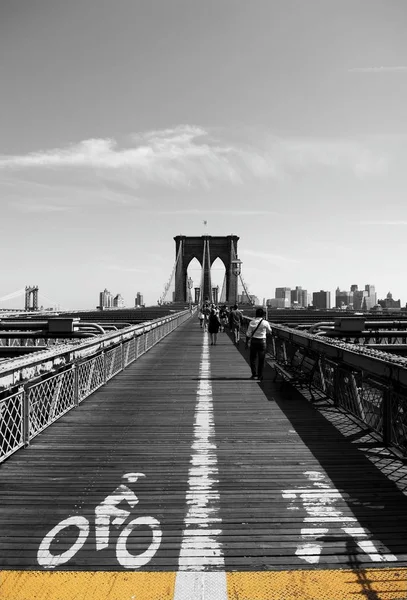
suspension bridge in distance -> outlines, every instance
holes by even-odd
[[[10,348],[38,339],[43,344],[22,355],[0,361],[0,549],[0,597],[9,600],[227,600],[350,600],[406,600],[407,591],[407,359],[392,347],[406,345],[407,321],[364,316],[341,318],[332,312],[318,321],[307,312],[300,323],[282,310],[267,339],[266,367],[263,381],[250,380],[249,355],[242,342],[236,347],[228,330],[219,334],[217,346],[210,346],[207,333],[200,327],[188,284],[188,266],[195,257],[202,267],[198,302],[214,300],[210,267],[218,256],[225,264],[224,302],[234,303],[240,274],[236,235],[218,239],[177,236],[173,280],[175,304],[163,302],[141,322],[129,320],[134,311],[104,311],[26,319],[23,315],[2,320],[1,340]],[[248,304],[241,328],[242,341],[254,310]]]

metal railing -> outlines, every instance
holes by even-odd
[[[72,408],[79,406],[82,401],[178,327],[192,315],[188,310],[141,325],[131,326],[114,333],[107,333],[75,345],[68,344],[9,361],[0,364],[0,463],[22,447],[27,446],[31,440]]]
[[[407,455],[407,358],[331,339],[322,341],[320,337],[271,323],[272,327],[272,335],[267,337],[267,349],[268,359],[279,364],[289,370],[293,356],[299,352],[308,356],[316,361],[316,367],[312,374],[311,388],[320,391],[337,406],[351,414],[381,437],[384,444],[398,449],[403,455]],[[245,317],[241,333],[246,331],[249,319]]]

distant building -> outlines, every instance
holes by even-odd
[[[267,306],[270,308],[289,308],[289,306],[286,299],[284,298],[275,298],[267,300]]]
[[[366,310],[371,310],[376,304],[377,306],[377,296],[374,285],[366,284],[365,287],[365,291],[367,295],[365,296],[365,300]]]
[[[99,304],[100,308],[111,308],[113,305],[113,294],[105,288],[104,292],[100,292],[100,297]]]
[[[136,307],[145,305],[144,304],[143,299],[143,295],[139,292],[138,291],[135,300],[135,305]]]
[[[359,290],[357,285],[355,284],[351,286],[351,293],[353,293],[353,309],[356,310],[368,311],[372,309],[377,303],[377,295],[375,291],[375,286],[370,284],[366,284],[364,290]]]
[[[318,292],[314,292],[313,295],[313,304],[314,308],[325,309],[330,309],[331,307],[331,293],[328,291],[321,290]]]
[[[347,308],[353,306],[353,295],[354,295],[353,291],[341,290],[338,286],[335,292],[335,307],[342,309]]]
[[[303,290],[301,286],[296,286],[296,288],[291,290],[290,298],[292,307],[293,306],[300,307],[305,307],[305,309],[308,305],[308,294],[307,290]]]
[[[113,306],[116,308],[122,308],[125,306],[123,296],[122,298],[121,294],[118,294],[114,297],[113,302]]]
[[[237,300],[238,304],[248,304],[259,305],[259,298],[254,295],[250,294],[248,295],[244,292],[241,294],[239,294]]]
[[[378,304],[384,309],[401,309],[401,303],[400,299],[396,301],[396,300],[393,299],[391,292],[389,292],[384,300],[378,300]]]
[[[283,300],[283,303],[281,307],[281,302],[276,303],[280,309],[282,307],[287,308],[291,307],[291,288],[289,287],[278,287],[280,288],[275,288],[275,300]]]

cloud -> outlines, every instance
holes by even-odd
[[[111,138],[104,139],[92,138],[66,147],[34,152],[24,155],[0,155],[0,173],[23,174],[26,179],[27,170],[38,178],[38,172],[51,185],[60,185],[62,180],[67,187],[77,180],[87,186],[95,186],[96,181],[89,182],[90,176],[96,177],[106,196],[112,201],[127,198],[138,203],[136,192],[141,186],[153,184],[178,189],[190,189],[197,186],[210,189],[215,182],[226,183],[237,186],[255,180],[272,180],[281,181],[298,172],[328,169],[351,171],[356,177],[377,176],[386,173],[389,159],[378,144],[375,148],[365,142],[345,139],[297,139],[263,135],[254,144],[241,141],[227,142],[227,131],[223,132],[223,140],[216,139],[207,131],[199,126],[181,125],[174,128],[131,135],[127,148]]]
[[[255,251],[249,249],[245,249],[241,252],[246,256],[251,256],[262,259],[274,264],[300,263],[301,261],[293,258],[279,255],[271,253],[267,253]]]
[[[168,210],[160,211],[162,210],[152,211],[142,211],[145,212],[150,212],[155,214],[168,215],[173,215],[186,214],[206,216],[211,215],[227,215],[231,217],[240,216],[272,215],[281,215],[277,211],[261,210],[251,210],[227,209],[223,210],[189,209],[175,209],[173,210]]]
[[[372,67],[355,67],[347,70],[348,72],[371,73],[377,73],[400,72],[407,72],[407,66],[374,66]]]
[[[55,204],[48,204],[32,202],[31,203],[21,202],[11,203],[10,204],[12,207],[21,212],[28,213],[56,213],[63,212],[71,210],[72,207]]]
[[[384,221],[377,220],[379,221],[361,221],[361,224],[366,225],[375,225],[382,226],[380,225],[387,226],[398,226],[402,225],[403,226],[407,225],[407,221],[403,220],[398,220],[394,221],[382,220]]]

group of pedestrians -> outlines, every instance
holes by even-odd
[[[205,303],[200,309],[199,314],[200,327],[211,335],[211,345],[216,345],[219,331],[223,332],[228,324],[235,344],[238,346],[240,341],[240,330],[243,319],[242,313],[236,304],[230,309],[225,305],[219,307],[214,304]],[[265,361],[266,349],[266,339],[267,333],[272,334],[270,323],[265,319],[264,310],[261,308],[256,309],[255,318],[250,321],[246,333],[246,348],[250,348],[250,357],[251,379],[263,380],[263,373]]]

